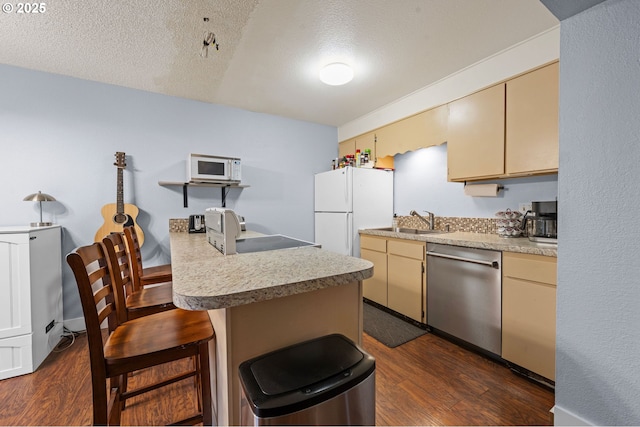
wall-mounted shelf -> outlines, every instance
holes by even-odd
[[[246,185],[230,183],[196,182],[180,182],[160,181],[157,183],[161,186],[182,186],[183,190],[183,205],[186,209],[188,206],[188,192],[187,188],[190,186],[197,187],[195,186],[210,187],[217,187],[221,188],[221,197],[222,207],[226,207],[226,197],[229,189],[234,188],[241,188],[239,189],[250,187]]]

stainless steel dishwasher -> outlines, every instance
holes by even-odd
[[[427,322],[430,326],[499,356],[501,355],[501,252],[495,251],[428,243],[427,248]]]

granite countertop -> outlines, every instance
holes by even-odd
[[[224,256],[208,243],[205,234],[192,234],[180,232],[170,232],[171,259],[173,279],[173,299],[176,306],[186,309],[199,310],[226,308],[342,285],[370,278],[373,273],[373,264],[366,260],[337,254],[314,247],[304,247]],[[247,232],[242,237],[250,237],[251,233]]]
[[[517,238],[506,238],[493,234],[464,232],[460,232],[425,234],[413,234],[373,229],[363,229],[358,231],[362,235],[367,235],[398,238],[410,240],[476,248],[540,255],[546,256],[557,257],[557,245],[531,242],[526,238],[521,237]]]

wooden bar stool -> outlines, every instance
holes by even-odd
[[[78,287],[84,315],[89,345],[93,400],[93,425],[119,424],[123,402],[132,397],[195,376],[198,407],[198,413],[175,424],[197,424],[212,425],[212,410],[209,353],[208,349],[209,343],[214,337],[214,332],[207,312],[173,309],[126,321],[123,287],[118,285],[120,275],[111,271],[110,262],[101,243],[81,247],[67,255],[67,261],[73,272]],[[194,369],[135,390],[125,390],[126,376],[131,372],[194,356],[198,359]],[[106,320],[108,325],[107,334],[104,340],[101,324]]]
[[[140,245],[138,237],[134,226],[128,226],[123,228],[128,251],[130,255],[130,263],[132,271],[133,289],[136,291],[148,285],[168,282],[172,281],[172,277],[171,264],[165,264],[144,268],[143,267]]]
[[[133,270],[130,264],[131,255],[128,251],[123,237],[123,233],[113,232],[106,236],[102,242],[104,246],[108,259],[112,261],[111,270],[120,272],[120,277],[124,291],[125,312],[126,316],[125,321],[152,314],[177,308],[173,305],[172,293],[172,287],[170,282],[159,286],[146,288],[140,287],[137,291],[133,283]]]

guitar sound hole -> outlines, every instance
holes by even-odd
[[[113,219],[115,223],[123,225],[123,227],[130,226],[134,225],[134,222],[130,215],[124,214],[120,214],[120,213],[115,215]]]

